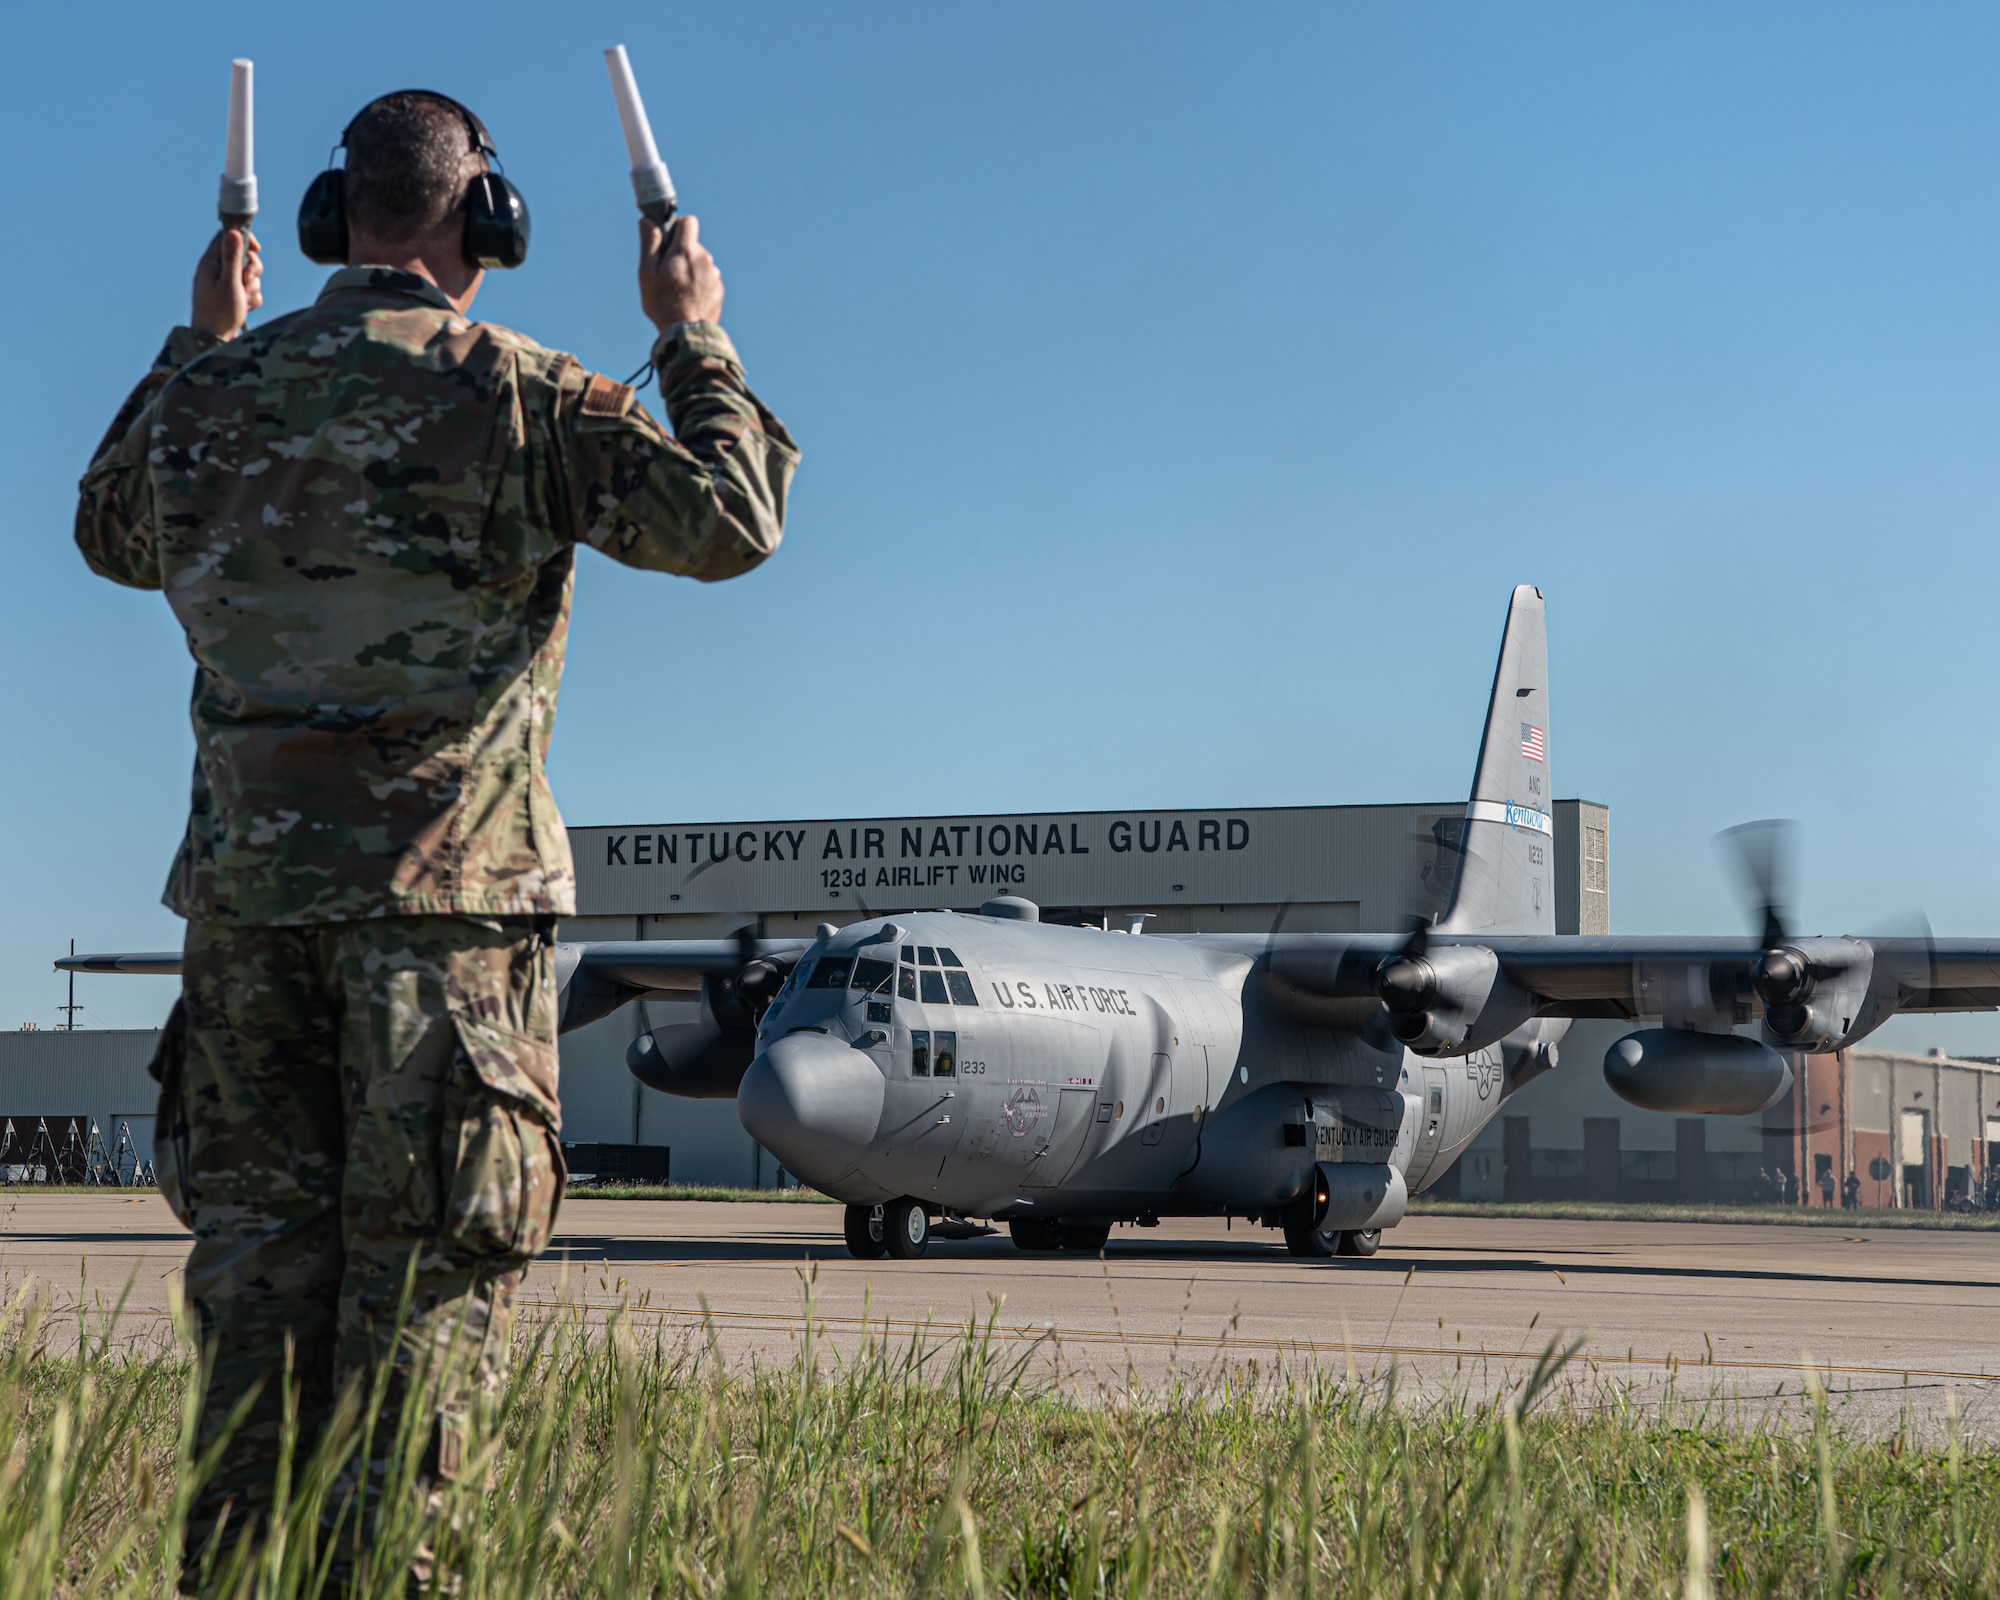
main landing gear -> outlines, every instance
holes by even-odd
[[[1312,1258],[1374,1256],[1380,1247],[1381,1229],[1321,1231],[1313,1221],[1313,1198],[1309,1197],[1285,1209],[1281,1223],[1288,1251],[1295,1256]]]
[[[1111,1231],[1109,1224],[1067,1223],[1055,1219],[1037,1218],[1015,1218],[1008,1224],[1015,1245],[1023,1251],[1042,1253],[1063,1250],[1093,1254],[1104,1250]]]
[[[928,1213],[920,1202],[906,1198],[881,1206],[847,1205],[844,1211],[844,1235],[850,1254],[859,1259],[881,1259],[884,1255],[904,1260],[920,1258],[926,1251],[932,1234]]]

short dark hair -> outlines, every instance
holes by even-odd
[[[346,140],[345,206],[353,230],[385,242],[398,243],[423,237],[447,221],[463,202],[470,177],[478,168],[467,159],[476,149],[462,112],[440,98],[419,92],[398,92],[373,102],[354,120]]]

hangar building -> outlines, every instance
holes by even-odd
[[[1046,920],[1124,925],[1139,915],[1153,932],[1389,930],[1443,906],[1464,801],[1434,804],[638,825],[572,828],[581,913],[561,929],[568,939],[717,937],[750,925],[765,936],[809,935],[817,923],[911,909],[972,909],[999,890],[1036,899]],[[1798,1175],[1801,1200],[1816,1201],[1819,1169],[1861,1178],[1861,1203],[1936,1206],[1989,1193],[2000,1166],[2000,1069],[1993,1064],[1856,1051],[1851,1058],[1814,1058],[1791,1099],[1760,1118],[1670,1118],[1619,1102],[1601,1078],[1602,1055],[1628,1024],[1580,1021],[1562,1045],[1562,1064],[1519,1094],[1436,1188],[1468,1198],[1743,1199],[1769,1195],[1773,1173]],[[563,1039],[565,1140],[582,1146],[651,1146],[677,1182],[770,1186],[784,1178],[737,1124],[732,1102],[677,1100],[642,1090],[623,1067],[624,1048],[640,1030],[693,1017],[694,1007],[646,1001]],[[98,1123],[107,1142],[127,1123],[143,1157],[151,1158],[153,1030],[0,1034],[0,1122],[81,1117]],[[1584,800],[1554,803],[1557,931],[1609,932],[1609,810]]]
[[[1034,899],[1045,921],[1123,926],[1140,917],[1151,933],[1394,930],[1442,909],[1450,889],[1465,802],[1429,804],[951,816],[575,827],[569,831],[577,868],[579,916],[563,925],[568,939],[718,938],[750,925],[765,937],[809,936],[820,921],[842,924],[885,912],[936,909],[971,911],[998,892]],[[731,1102],[679,1100],[642,1090],[623,1067],[624,1049],[640,1031],[697,1016],[693,1005],[643,1001],[565,1038],[562,1059],[566,1140],[671,1147],[671,1175],[678,1181],[764,1186],[780,1180],[776,1169],[741,1131]],[[1607,808],[1584,800],[1554,802],[1554,896],[1558,932],[1609,932],[1609,817]]]

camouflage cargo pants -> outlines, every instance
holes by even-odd
[[[291,1342],[302,1446],[318,1436],[343,1386],[392,1357],[397,1376],[377,1425],[370,1477],[379,1479],[417,1368],[432,1373],[422,1399],[431,1470],[450,1474],[468,1400],[497,1390],[505,1370],[510,1300],[522,1268],[547,1244],[561,1191],[553,949],[546,923],[436,916],[285,927],[189,925],[182,1000],[162,1042],[155,1158],[163,1190],[194,1234],[185,1292],[214,1361],[200,1413],[198,1452],[221,1434],[241,1397],[263,1384],[194,1509],[187,1548],[196,1561],[227,1508],[226,1542],[270,1507],[282,1429],[284,1349]]]

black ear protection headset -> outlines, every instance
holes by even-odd
[[[469,262],[483,268],[513,268],[524,262],[530,239],[530,218],[520,191],[501,173],[489,170],[471,180],[462,246]],[[301,249],[310,260],[325,265],[346,266],[349,250],[344,169],[331,165],[311,183],[300,205],[296,228]],[[498,155],[486,129],[475,113],[449,97],[424,89],[399,93],[417,94],[449,107],[461,115],[470,137],[472,151],[494,163]],[[337,150],[344,149],[354,126],[384,95],[357,114],[343,131]]]

